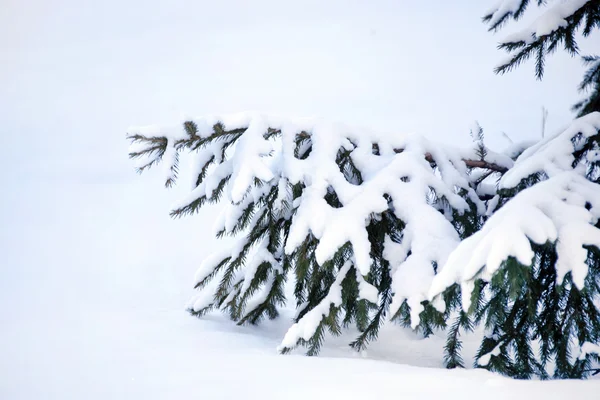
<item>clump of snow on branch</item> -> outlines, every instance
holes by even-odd
[[[495,26],[502,22],[507,16],[511,16],[516,14],[520,9],[522,4],[522,0],[501,0],[486,12],[485,15],[490,17],[487,22],[491,26]]]
[[[524,150],[515,163],[514,167],[509,170],[502,178],[500,184],[501,188],[510,188],[514,187],[523,179],[535,173],[541,172],[550,177],[554,176],[563,172],[572,170],[572,166],[575,159],[573,152],[581,149],[590,137],[596,135],[600,129],[600,113],[592,113],[575,120],[571,124],[566,130],[553,137],[549,137],[536,144],[531,146]]]
[[[549,138],[526,150],[517,160],[514,166],[500,181],[500,188],[513,188],[523,179],[539,173],[548,179],[523,190],[489,218],[481,230],[461,242],[449,257],[447,262],[433,281],[428,298],[436,297],[455,282],[463,286],[463,309],[468,310],[470,306],[470,296],[474,280],[480,278],[488,282],[504,261],[513,256],[522,265],[532,265],[534,254],[530,243],[543,244],[547,242],[556,242],[557,262],[557,283],[561,283],[567,273],[571,271],[573,282],[579,289],[583,288],[588,271],[586,245],[600,247],[600,231],[594,226],[600,216],[600,186],[585,178],[585,161],[573,169],[574,158],[573,152],[581,149],[589,137],[597,134],[600,129],[600,113],[593,113],[576,120],[562,133],[553,138]],[[597,161],[597,151],[592,149],[587,156],[587,161]]]
[[[522,42],[528,45],[541,37],[549,35],[561,28],[567,26],[567,19],[584,6],[590,0],[562,0],[553,2],[556,3],[549,7],[540,15],[526,28],[513,33],[504,38],[500,43],[515,43]],[[521,0],[503,0],[486,13],[486,21],[491,28],[495,29],[507,19],[513,16],[520,16],[524,10],[526,1]]]
[[[325,298],[314,308],[307,313],[296,323],[291,326],[285,335],[280,345],[279,350],[294,347],[299,339],[309,340],[317,329],[322,318],[328,314],[331,306],[335,307],[340,305],[342,300],[342,291],[341,284],[352,266],[352,262],[348,260],[338,272],[335,281],[331,286]]]

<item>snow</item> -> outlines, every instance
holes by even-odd
[[[583,343],[580,348],[580,353],[578,357],[579,360],[583,360],[589,354],[594,354],[598,356],[600,356],[600,345],[588,342]]]
[[[450,223],[445,219],[443,215],[429,207],[416,204],[403,203],[401,208],[403,211],[401,216],[406,217],[410,214],[409,223],[405,226],[403,241],[404,245],[412,249],[412,253],[397,268],[392,276],[392,288],[395,294],[389,311],[393,314],[401,305],[405,299],[411,308],[411,323],[414,329],[420,321],[419,314],[423,308],[421,301],[426,300],[429,288],[434,277],[433,262],[443,266],[448,256],[459,243],[458,235]]]
[[[486,213],[486,216],[490,216],[495,212],[499,202],[500,198],[500,196],[498,195],[496,195],[489,201],[488,206]]]
[[[268,243],[266,239],[263,239],[261,244],[259,244],[257,249],[255,250],[254,254],[246,264],[244,270],[245,277],[242,285],[241,292],[244,292],[249,289],[252,280],[259,266],[263,263],[268,263],[272,265],[275,270],[282,272],[280,264],[274,259],[273,255],[266,250],[267,245]]]
[[[495,346],[489,353],[487,353],[483,355],[479,358],[478,363],[479,365],[484,366],[488,365],[490,361],[492,356],[497,356],[501,353],[500,345]]]
[[[491,19],[487,23],[491,26],[495,25],[506,15],[512,15],[517,12],[520,6],[523,2],[523,0],[502,0],[484,14],[485,15],[492,15]]]
[[[232,157],[233,163],[233,168],[231,182],[231,200],[235,203],[242,201],[245,195],[252,185],[255,178],[265,181],[269,181],[274,177],[270,169],[262,162],[262,157],[269,154],[272,148],[269,142],[262,137],[268,127],[265,122],[258,118],[252,118],[247,129],[242,137],[236,142],[235,153]]]
[[[560,28],[567,25],[566,19],[572,15],[591,0],[563,0],[556,1],[554,5],[545,10],[542,14],[537,17],[530,26],[525,29],[515,32],[505,37],[501,42],[506,43],[524,42],[528,45],[543,36],[549,35]],[[515,3],[519,0],[510,0],[511,3]]]
[[[573,283],[581,290],[588,272],[586,261],[588,251],[582,246],[589,245],[600,247],[600,231],[593,226],[600,216],[600,187],[575,172],[564,172],[520,192],[503,207],[490,217],[481,230],[461,242],[451,255],[441,271],[434,279],[428,297],[433,298],[455,282],[463,284],[463,309],[468,310],[470,306],[470,295],[475,277],[488,281],[506,259],[512,256],[524,265],[531,265],[534,255],[529,241],[539,244],[557,241],[557,282],[560,284],[568,272],[572,272]],[[591,209],[586,209],[586,202]]]
[[[3,252],[4,279],[0,280],[0,302],[5,305],[0,311],[0,399],[114,400],[216,399],[283,399],[329,398],[362,399],[371,397],[417,399],[445,398],[451,400],[480,399],[483,393],[490,400],[542,398],[546,399],[593,398],[600,390],[600,380],[547,382],[510,380],[483,370],[446,370],[442,368],[444,338],[436,335],[426,340],[399,326],[386,325],[365,356],[359,356],[347,347],[349,337],[327,340],[319,357],[277,354],[276,347],[288,326],[292,313],[284,314],[279,321],[266,321],[259,327],[239,327],[221,315],[193,319],[180,308],[192,292],[190,278],[202,259],[218,244],[202,229],[203,219],[212,217],[215,209],[208,209],[198,218],[173,220],[155,210],[168,207],[172,192],[157,190],[155,179],[132,175],[129,183],[87,184],[40,182],[4,193],[6,207],[1,212],[3,221],[21,221],[14,224],[0,224],[0,246]],[[465,341],[466,361],[476,353],[476,342]],[[47,194],[43,203],[31,194],[41,191]]]
[[[600,112],[594,112],[575,120],[561,133],[557,135],[548,137],[524,150],[515,163],[513,168],[504,174],[500,182],[500,188],[510,188],[514,187],[523,179],[537,172],[542,172],[550,177],[572,169],[572,164],[574,160],[573,151],[578,150],[580,145],[588,138],[595,135],[600,129]]]
[[[365,281],[363,277],[360,273],[356,273],[357,281],[359,284],[359,298],[369,301],[374,304],[378,304],[378,292],[377,288]]]
[[[248,315],[252,311],[260,305],[267,299],[268,295],[272,288],[275,280],[275,277],[272,271],[269,271],[266,281],[260,289],[258,294],[253,296],[248,300],[244,309],[244,316]],[[225,301],[226,303],[229,299]]]
[[[298,322],[293,324],[288,330],[278,348],[279,351],[289,348],[294,348],[299,339],[309,340],[313,335],[320,323],[323,317],[328,316],[331,306],[339,307],[342,301],[341,284],[349,271],[353,264],[351,261],[347,261],[344,265],[338,272],[335,280],[329,289],[327,294],[323,300],[315,307],[305,314]]]
[[[528,141],[523,141],[512,143],[504,149],[502,153],[506,155],[512,159],[518,158],[525,150],[534,145],[539,141],[527,140]]]

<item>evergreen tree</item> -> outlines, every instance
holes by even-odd
[[[438,329],[447,329],[445,360],[447,368],[463,367],[461,334],[483,323],[486,331],[476,358],[476,366],[518,378],[581,378],[597,371],[600,351],[600,115],[597,111],[599,59],[586,57],[589,68],[579,89],[592,93],[576,107],[580,115],[564,132],[529,146],[519,146],[503,155],[485,147],[482,127],[472,127],[473,148],[457,150],[435,144],[418,135],[385,135],[317,121],[291,121],[257,115],[243,115],[185,121],[182,128],[166,131],[154,128],[133,129],[128,135],[133,142],[130,157],[139,159],[139,172],[162,162],[165,166],[167,188],[177,183],[180,157],[191,152],[194,164],[192,191],[170,212],[175,218],[196,213],[206,203],[224,204],[215,235],[235,237],[235,246],[205,259],[194,280],[200,294],[189,305],[190,314],[200,317],[213,310],[223,311],[239,324],[255,324],[266,318],[277,318],[281,307],[293,301],[297,313],[279,348],[282,354],[302,345],[310,356],[317,354],[327,334],[338,335],[352,324],[360,334],[349,344],[359,351],[375,340],[382,325],[391,320],[420,331],[425,337]],[[504,73],[535,54],[537,78],[543,76],[544,56],[562,44],[572,54],[578,52],[574,37],[579,28],[586,37],[599,22],[598,1],[563,1],[546,10],[531,27],[504,40],[499,47],[514,53],[496,72]],[[494,31],[509,19],[520,19],[529,1],[504,1],[484,18]],[[293,299],[286,298],[284,285],[293,284]]]

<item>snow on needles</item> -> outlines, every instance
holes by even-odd
[[[505,16],[510,15],[514,15],[518,11],[522,4],[522,0],[502,0],[484,14],[491,16],[488,22],[489,26],[494,26],[500,22]]]
[[[579,350],[579,354],[577,358],[582,361],[588,354],[594,354],[600,357],[600,345],[588,342],[584,342],[581,346]]]
[[[560,28],[567,26],[567,19],[591,0],[562,0],[556,2],[556,4],[550,7],[534,20],[533,23],[524,29],[513,33],[505,37],[501,42],[504,43],[512,43],[523,42],[527,44],[532,43],[539,38],[551,34]],[[509,11],[516,10],[522,1],[508,0],[503,3],[513,8]],[[495,13],[490,23],[494,20],[497,14]],[[498,12],[498,18],[501,16]]]
[[[580,149],[589,137],[596,135],[600,129],[600,113],[597,112],[588,114],[573,121],[567,129],[558,135],[544,139],[538,143],[527,148],[517,159],[514,165],[502,178],[500,182],[500,188],[512,188],[519,184],[521,180],[535,173],[541,172],[550,177],[572,169],[572,165],[574,160],[573,152]]]
[[[289,120],[252,114],[194,119],[198,133],[194,140],[220,134],[231,139],[213,139],[196,149],[194,170],[199,182],[174,208],[178,211],[206,198],[216,202],[222,196],[227,206],[217,222],[216,233],[240,234],[233,249],[206,260],[196,276],[196,284],[201,285],[227,263],[237,265],[230,295],[247,291],[260,265],[271,265],[265,282],[246,306],[246,313],[263,302],[277,274],[284,272],[280,265],[283,256],[292,254],[309,238],[317,239],[315,257],[319,266],[330,260],[349,242],[352,254],[339,271],[325,298],[291,327],[282,343],[283,348],[293,347],[301,339],[307,340],[313,335],[324,315],[341,302],[341,283],[351,268],[355,268],[361,298],[377,304],[379,295],[378,290],[364,279],[372,270],[371,245],[366,228],[371,222],[389,213],[403,223],[401,238],[385,238],[383,257],[389,262],[393,297],[389,312],[392,316],[405,301],[411,308],[411,326],[417,327],[424,301],[432,299],[456,282],[463,286],[463,308],[468,309],[474,278],[489,280],[508,257],[515,257],[522,265],[531,265],[533,256],[531,243],[556,242],[558,281],[571,271],[575,286],[582,288],[587,274],[585,245],[600,246],[600,231],[593,226],[600,216],[600,188],[583,177],[584,167],[573,168],[574,153],[600,130],[600,112],[576,120],[563,133],[527,147],[514,163],[509,156],[488,151],[484,161],[475,149],[457,149],[437,145],[418,135],[388,135],[315,120]],[[508,171],[500,181],[500,188],[511,189],[533,173],[548,179],[522,191],[495,212],[499,200],[491,184],[484,192],[493,199],[487,203],[480,199],[465,159],[497,164]],[[250,245],[247,233],[257,224],[264,224],[264,207],[267,200],[272,207],[272,221],[289,221],[289,231],[279,245],[271,245],[262,239]],[[452,218],[470,211],[489,218],[481,230],[461,242]],[[164,135],[168,151],[164,160],[171,172],[186,133],[156,129],[150,133]],[[203,300],[192,306],[197,311],[210,304]],[[339,157],[346,157],[351,166],[341,167]],[[325,198],[333,195],[339,204],[333,204]],[[218,121],[224,127],[218,132],[213,128]],[[238,224],[243,215],[248,223]],[[293,200],[291,187],[296,188]]]
[[[597,134],[600,129],[600,113],[592,113],[576,120],[561,134],[546,139],[524,151],[509,171],[500,180],[500,188],[513,188],[527,177],[541,173],[549,178],[522,191],[489,218],[481,230],[463,241],[452,253],[439,274],[434,278],[428,298],[433,299],[454,283],[462,284],[462,306],[467,311],[470,306],[470,295],[476,278],[480,278],[488,282],[504,261],[512,256],[522,265],[531,265],[534,257],[530,242],[538,243],[556,242],[557,262],[557,283],[561,283],[568,272],[572,273],[573,282],[579,289],[583,288],[588,269],[586,262],[588,245],[600,247],[600,231],[594,225],[600,216],[600,186],[585,179],[586,166],[584,161],[577,168],[573,168],[574,159],[573,152],[581,149],[589,137]],[[598,151],[588,151],[587,161],[596,161]]]
[[[600,215],[600,187],[574,172],[566,172],[526,189],[519,193],[489,219],[481,230],[463,241],[451,255],[443,269],[434,279],[430,293],[430,298],[434,297],[456,282],[469,285],[477,277],[489,282],[494,274],[508,257],[515,257],[522,265],[531,265],[534,254],[529,241],[539,244],[558,241],[556,249],[558,258],[556,265],[559,285],[567,272],[572,272],[575,285],[581,290],[589,268],[586,263],[587,250],[582,247],[589,244],[600,248],[600,231],[593,226]],[[468,310],[470,306],[470,289],[463,297],[463,309]],[[586,204],[591,208],[587,211]]]
[[[286,348],[293,348],[299,339],[309,340],[319,325],[323,316],[327,315],[331,305],[338,306],[342,303],[342,294],[341,283],[352,266],[352,262],[347,261],[344,265],[338,272],[335,281],[331,286],[325,299],[314,308],[307,313],[296,323],[291,326],[285,335],[279,347],[280,351]]]

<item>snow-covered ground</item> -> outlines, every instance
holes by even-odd
[[[517,382],[480,370],[441,370],[443,338],[422,339],[399,327],[388,327],[366,354],[356,355],[344,343],[348,338],[329,339],[320,357],[306,357],[300,354],[281,356],[275,350],[289,324],[289,316],[257,327],[237,327],[218,314],[198,321],[183,311],[193,273],[204,255],[217,244],[206,235],[206,224],[214,210],[208,210],[203,216],[173,221],[165,213],[173,194],[156,187],[152,176],[116,183],[61,183],[57,181],[40,181],[3,193],[0,233],[3,277],[0,281],[0,399],[205,399],[256,398],[262,399],[353,398],[453,399],[566,398],[593,399],[600,390],[600,380],[549,382]],[[472,354],[474,349],[467,344],[465,353]]]

